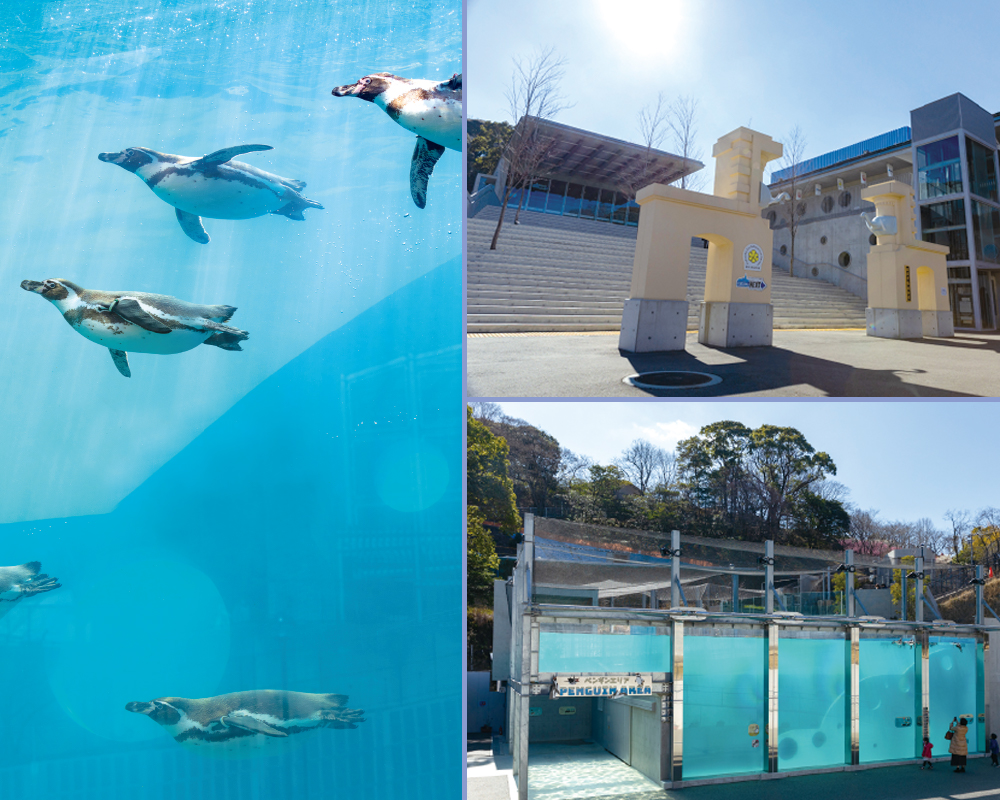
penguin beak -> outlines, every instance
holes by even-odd
[[[20,285],[22,289],[30,292],[41,293],[43,285],[43,282],[28,280],[23,280]]]
[[[354,84],[339,86],[333,89],[331,93],[334,96],[340,97],[351,96],[357,96],[361,90],[361,86],[360,81]]]
[[[130,712],[148,714],[153,708],[153,703],[133,701],[126,704],[125,710]]]
[[[100,161],[108,163],[118,163],[124,159],[124,151],[116,153],[100,153],[98,157]]]

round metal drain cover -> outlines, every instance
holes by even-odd
[[[630,375],[623,379],[623,382],[642,389],[686,389],[706,387],[720,383],[722,379],[717,376],[705,373],[682,371],[657,371]]]

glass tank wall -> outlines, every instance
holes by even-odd
[[[915,664],[920,658],[920,650],[914,635],[888,636],[870,636],[863,634],[859,646],[859,670],[860,760],[862,764],[914,758],[920,754],[917,744],[920,740],[919,726],[921,711],[921,688],[915,677]]]
[[[683,775],[686,780],[735,774],[761,772],[767,763],[764,734],[766,719],[766,641],[758,632],[715,636],[710,628],[697,634],[687,630],[684,639],[684,752]]]
[[[847,734],[845,698],[846,684],[846,644],[843,634],[824,635],[813,633],[799,635],[792,631],[783,631],[779,641],[779,732],[778,749],[779,769],[783,771],[834,766],[844,763]]]
[[[930,699],[929,729],[934,755],[947,755],[949,743],[945,736],[951,722],[965,717],[968,723],[967,740],[969,752],[982,752],[985,747],[983,728],[978,719],[976,687],[977,683],[977,651],[976,642],[967,638],[939,637],[931,636],[929,649]]]
[[[174,0],[23,2],[1,5],[0,167],[5,192],[0,401],[7,424],[0,427],[0,564],[26,567],[0,571],[0,658],[4,664],[0,714],[9,723],[0,760],[0,795],[11,798],[199,798],[460,797],[461,687],[461,156],[447,148],[432,172],[422,210],[411,197],[410,162],[416,138],[370,102],[330,92],[379,71],[441,83],[461,71],[462,5],[456,0],[283,3]]]
[[[580,632],[541,630],[539,648],[539,672],[597,672],[671,672],[671,655],[669,629],[644,626],[631,626],[629,633],[612,635],[593,632]]]

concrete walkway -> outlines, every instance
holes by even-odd
[[[681,790],[664,791],[596,744],[577,745],[532,745],[529,784],[529,800],[804,800],[843,800],[849,798],[907,800],[1000,800],[1000,769],[993,769],[988,758],[970,758],[967,774],[953,774],[946,758],[936,762],[933,771],[920,770],[919,762],[910,765],[689,787]],[[471,800],[516,800],[517,794],[510,757],[493,758],[489,751],[469,752],[467,797]]]
[[[468,396],[487,398],[518,397],[753,397],[757,396],[826,397],[1000,397],[1000,334],[961,333],[952,339],[889,340],[865,336],[864,330],[775,330],[772,347],[719,349],[698,344],[696,333],[688,332],[686,350],[652,355],[623,354],[617,349],[617,333],[557,334],[470,335],[467,344]],[[722,378],[717,384],[696,389],[643,390],[621,382],[627,375],[652,370],[704,372]]]

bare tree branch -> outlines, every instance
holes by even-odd
[[[669,108],[667,113],[669,127],[672,133],[672,147],[675,153],[685,159],[700,160],[702,155],[696,148],[696,139],[698,134],[697,121],[698,99],[692,96],[681,96]],[[698,172],[691,175],[685,175],[681,177],[678,185],[683,189],[700,190],[704,184],[705,174]]]
[[[523,193],[529,186],[539,166],[552,147],[552,142],[544,140],[539,136],[539,122],[551,118],[569,106],[559,91],[567,62],[551,46],[538,51],[526,61],[516,57],[510,85],[505,93],[511,118],[515,128],[505,151],[507,172],[500,214],[490,249],[495,251],[511,193],[515,187],[520,187]]]
[[[789,222],[790,248],[789,273],[794,276],[795,250],[795,243],[799,224],[801,216],[800,209],[801,200],[796,196],[807,142],[800,126],[796,125],[789,133],[785,139],[781,164],[782,168],[790,170],[790,175],[786,187],[790,198],[787,202],[789,206],[788,218]]]

